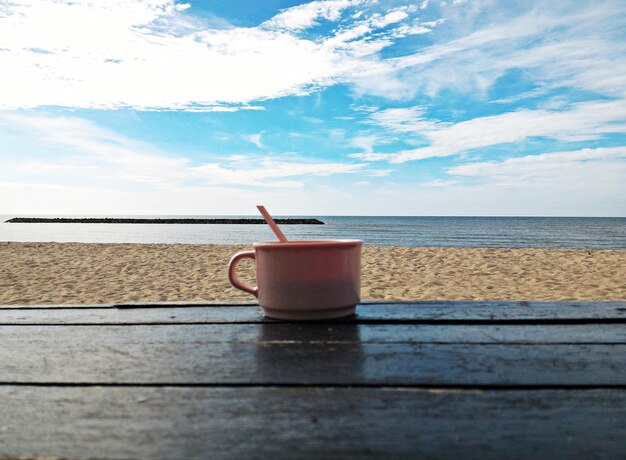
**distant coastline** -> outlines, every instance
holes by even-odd
[[[86,223],[103,224],[245,224],[253,224],[258,225],[267,223],[262,219],[234,218],[230,219],[226,218],[36,218],[16,217],[6,220],[6,223],[77,223],[82,224]],[[315,218],[292,218],[284,219],[276,218],[275,223],[282,225],[322,225],[325,223]]]

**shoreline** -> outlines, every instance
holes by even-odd
[[[250,249],[250,245],[100,243],[33,243],[1,242],[0,247],[0,305],[35,304],[106,304],[128,302],[147,302],[255,301],[253,297],[232,287],[228,281],[226,266],[231,256],[236,252]],[[626,250],[599,250],[536,248],[530,249],[436,247],[363,246],[361,300],[496,300],[537,301],[578,300],[605,301],[626,300]],[[240,280],[254,284],[254,267],[252,261],[243,261],[239,273]]]

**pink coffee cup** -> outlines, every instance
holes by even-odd
[[[229,264],[229,280],[236,288],[254,295],[268,317],[290,320],[312,320],[338,318],[354,314],[356,306],[360,299],[360,276],[362,240],[317,240],[315,241],[291,241],[284,243],[277,242],[253,244],[254,250],[237,253],[232,258]],[[248,286],[239,281],[236,275],[237,263],[244,258],[255,259],[258,286],[254,287]]]

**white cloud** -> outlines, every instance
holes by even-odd
[[[151,2],[125,1],[91,2],[29,2],[23,5],[7,5],[8,15],[0,19],[0,65],[13,71],[0,74],[0,86],[9,90],[0,103],[2,108],[31,107],[42,105],[57,105],[77,107],[111,108],[128,106],[143,109],[156,108],[204,110],[233,110],[227,104],[242,105],[253,99],[278,96],[285,92],[297,92],[301,86],[328,77],[332,56],[311,42],[302,41],[285,34],[257,29],[200,29],[183,33],[161,25],[170,22],[180,15],[172,1],[163,0]],[[303,60],[290,68],[277,68],[277,55],[288,59]],[[316,70],[311,66],[308,76],[298,70],[307,67],[307,59],[321,66]]]
[[[163,153],[149,144],[135,141],[98,126],[94,123],[80,118],[30,114],[0,113],[0,128],[4,126],[13,131],[22,131],[32,139],[38,139],[47,146],[59,146],[66,152],[62,156],[34,160],[4,159],[3,171],[6,180],[15,173],[27,181],[48,179],[57,184],[71,182],[78,184],[90,183],[124,188],[138,183],[152,189],[177,187],[184,188],[201,183],[211,186],[233,185],[251,187],[295,188],[303,186],[302,179],[308,176],[329,176],[337,174],[385,175],[387,170],[370,169],[366,163],[352,162],[322,162],[291,155],[286,157],[258,157],[250,155],[231,155],[217,162],[194,164],[190,158]],[[260,142],[253,134],[253,140]]]
[[[623,179],[626,175],[626,146],[589,149],[573,151],[549,153],[510,158],[500,161],[475,162],[458,165],[447,169],[448,174],[456,176],[487,178],[491,181],[496,180],[501,183],[515,183],[532,181],[539,183],[546,183],[552,181],[576,183],[580,186],[585,186],[580,180],[606,183],[610,177],[613,182],[624,183]]]
[[[400,162],[437,156],[448,156],[476,148],[521,141],[531,137],[546,137],[564,141],[577,141],[598,139],[602,134],[613,133],[626,133],[626,103],[622,100],[606,102],[589,102],[576,105],[570,110],[556,111],[534,110],[522,110],[489,117],[482,117],[459,123],[427,134],[433,144],[428,147],[400,153],[391,161]]]
[[[378,136],[356,136],[349,141],[350,145],[358,148],[363,150],[364,152],[369,154],[372,153],[375,145],[379,140]]]
[[[364,152],[366,153],[361,153],[349,154],[348,156],[352,158],[358,159],[364,161],[369,161],[373,162],[380,161],[388,161],[393,159],[394,155],[386,153],[374,153]]]
[[[432,29],[423,25],[424,24],[417,24],[411,25],[405,24],[397,27],[391,35],[395,38],[399,38],[406,37],[412,35],[420,35],[432,32]]]
[[[435,157],[444,157],[458,154],[472,149],[522,141],[531,137],[545,137],[567,142],[599,139],[603,134],[616,133],[626,133],[626,100],[594,101],[572,105],[568,110],[555,111],[543,110],[521,110],[492,116],[480,117],[450,125],[423,122],[419,108],[413,111],[406,109],[391,112],[387,111],[372,115],[371,119],[390,129],[422,136],[430,142],[429,146],[388,154],[374,153],[352,154],[351,157],[367,161],[387,160],[396,163]]]
[[[626,212],[626,146],[622,146],[530,155],[497,161],[466,163],[446,169],[458,184],[447,188],[450,195],[456,195],[462,200],[474,201],[468,209],[470,213],[478,205],[488,208],[505,210],[507,203],[510,209],[508,215],[606,215],[623,216]],[[483,197],[482,204],[479,198],[481,193]]]
[[[0,113],[0,124],[12,130],[20,130],[29,134],[32,138],[39,138],[47,147],[62,146],[66,152],[63,156],[48,161],[38,160],[35,165],[41,173],[46,169],[62,168],[67,172],[74,170],[77,177],[81,177],[86,170],[97,168],[99,173],[93,175],[96,180],[127,180],[159,186],[181,181],[184,177],[188,161],[184,158],[165,154],[147,144],[129,139],[81,118],[62,116],[51,116],[35,114]],[[21,164],[22,171],[28,171],[29,163]],[[19,159],[14,163],[19,166]]]
[[[307,28],[316,25],[316,21],[320,18],[332,21],[337,21],[344,9],[363,3],[364,0],[327,0],[323,1],[315,1],[283,10],[283,11],[264,23],[263,26],[272,29],[279,29],[298,30]]]
[[[423,187],[450,187],[456,185],[458,182],[454,180],[436,179],[429,181],[419,184]]]
[[[542,8],[540,4],[518,6],[521,11],[515,11],[515,7],[483,2],[469,3],[448,11],[448,38],[411,54],[382,61],[376,61],[354,78],[358,93],[374,94],[389,98],[403,99],[425,94],[433,96],[444,90],[449,90],[487,97],[488,91],[498,79],[511,69],[524,70],[533,82],[545,88],[571,87],[598,92],[615,97],[623,97],[626,93],[626,45],[623,39],[623,31],[626,26],[626,8],[624,2],[605,1],[584,4],[569,2],[552,3],[549,8]],[[420,23],[421,27],[428,27],[427,23]]]
[[[262,202],[277,215],[453,215],[606,216],[625,216],[626,212],[625,190],[617,185],[606,187],[588,180],[584,186],[574,187],[557,181],[529,186],[500,186],[496,184],[431,186],[392,184],[384,188],[372,184],[358,183],[358,194],[352,187],[347,189],[339,186],[318,186],[292,189],[286,194],[283,190],[269,187],[256,189],[252,197],[248,188],[203,186],[181,187],[149,191],[135,188],[128,190],[98,188],[94,186],[82,187],[7,181],[0,179],[0,212],[6,214],[73,214],[77,215],[100,214],[116,215],[123,214],[191,215],[206,214],[253,214],[257,203]]]
[[[3,198],[0,207],[1,213],[18,215],[31,214],[47,215],[56,214],[92,215],[96,214],[107,215],[187,215],[210,214],[224,215],[233,214],[254,214],[257,201],[266,203],[269,207],[273,200],[272,192],[280,196],[280,192],[257,191],[251,200],[250,190],[233,187],[206,186],[170,187],[156,190],[109,188],[92,185],[71,185],[28,182],[0,181],[0,194]],[[294,194],[298,190],[291,190],[290,194]]]
[[[210,163],[190,168],[190,173],[203,180],[206,184],[221,185],[226,185],[230,184],[247,186],[276,187],[296,188],[305,185],[301,182],[293,180],[286,181],[281,179],[308,176],[328,176],[336,174],[346,174],[363,172],[367,164],[359,163],[341,163],[337,162],[319,163],[286,162],[263,158],[253,167],[236,169],[225,167],[218,163]]]
[[[402,108],[394,108],[378,111],[371,114],[370,119],[375,124],[396,132],[417,134],[424,131],[430,131],[438,129],[446,124],[440,123],[436,121],[427,119],[424,114],[424,109],[421,107],[406,107]]]
[[[251,102],[291,95],[303,95],[318,87],[345,81],[360,67],[378,59],[376,53],[391,43],[390,38],[411,33],[401,21],[408,20],[408,8],[395,9],[385,14],[364,14],[363,19],[315,38],[299,38],[298,32],[314,25],[316,20],[340,21],[344,9],[363,3],[359,0],[317,1],[289,8],[257,27],[236,27],[222,23],[217,24],[189,15],[186,5],[170,0],[127,0],[55,2],[27,0],[19,3],[7,3],[0,18],[0,68],[12,70],[0,73],[0,86],[3,90],[0,109],[31,108],[41,106],[57,106],[104,109],[127,107],[143,110],[231,111],[241,109],[260,109]]]
[[[256,133],[258,134],[252,134],[248,136],[248,140],[260,149],[264,148],[264,146],[262,142],[261,143],[261,138],[262,134],[260,133]]]
[[[434,95],[443,89],[483,94],[509,69],[526,69],[534,80],[546,88],[569,86],[597,91],[617,97],[626,93],[626,49],[621,32],[626,25],[623,2],[604,2],[572,7],[568,2],[549,8],[528,8],[515,15],[502,14],[501,7],[469,2],[452,9],[440,8],[451,17],[422,22],[415,17],[417,6],[413,5],[383,11],[376,3],[362,0],[315,1],[289,8],[256,27],[234,27],[228,23],[191,16],[186,5],[170,0],[125,0],[56,2],[29,0],[6,4],[0,17],[0,67],[12,72],[0,72],[0,87],[4,89],[0,109],[27,108],[48,105],[89,108],[111,108],[128,107],[144,110],[228,111],[262,108],[252,102],[290,95],[304,95],[320,87],[341,82],[354,83],[357,94],[367,93],[393,99],[410,98],[418,94]],[[447,33],[435,37],[433,45],[397,58],[384,57],[378,52],[407,35],[427,33],[448,20]],[[305,34],[321,20],[333,22],[334,28]]]
[[[257,186],[251,199],[250,189],[236,184],[221,186],[207,182],[182,187],[174,183],[158,188],[132,187],[104,187],[92,181],[82,185],[31,180],[18,182],[5,176],[6,171],[0,169],[0,213],[43,214],[252,214],[256,202],[263,202],[277,214],[360,215],[485,215],[622,216],[626,214],[626,181],[626,147],[551,153],[492,162],[469,163],[450,169],[451,179],[436,179],[420,184],[377,183],[362,180],[355,175],[352,187],[319,185],[300,187],[293,183],[291,166],[279,167],[281,178],[271,177],[260,166],[261,176],[293,187],[286,194],[283,188]],[[221,166],[211,172],[216,182],[225,182],[224,176],[232,174],[229,167]],[[333,167],[316,166],[316,173],[325,173]],[[248,170],[245,180],[259,180]],[[249,155],[240,161],[255,161]]]
[[[369,170],[364,170],[364,172],[367,176],[372,177],[384,177],[388,176],[393,173],[393,169],[367,169]]]
[[[0,49],[0,66],[13,71],[0,73],[0,84],[6,92],[0,103],[0,108],[34,107],[44,105],[96,108],[131,107],[141,109],[231,110],[254,100],[304,93],[308,85],[322,84],[343,68],[333,52],[311,41],[297,39],[289,34],[259,29],[204,29],[180,34],[171,30],[156,30],[155,21],[159,19],[168,20],[177,13],[170,2],[163,0],[157,9],[153,4],[134,2],[105,2],[100,6],[85,2],[37,4],[19,8],[19,12],[0,19]]]
[[[392,44],[393,40],[411,35],[426,33],[432,29],[422,27],[421,23],[416,19],[413,23],[399,24],[403,21],[411,19],[409,13],[415,9],[407,6],[391,10],[384,14],[375,13],[368,17],[354,21],[346,26],[339,27],[333,35],[324,39],[324,46],[339,51],[348,52],[352,58],[364,58],[357,65],[353,72],[362,67],[365,71],[371,66],[375,66],[379,59],[376,54],[384,48]],[[351,81],[353,77],[352,73],[342,75],[345,81]],[[387,27],[393,25],[392,29]]]
[[[380,28],[399,22],[407,18],[408,14],[404,11],[402,9],[398,9],[390,12],[379,18],[375,18],[373,22],[373,26]]]

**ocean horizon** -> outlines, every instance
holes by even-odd
[[[528,248],[626,249],[626,217],[586,217],[460,216],[334,216],[312,215],[276,215],[275,218],[318,218],[326,225],[286,225],[282,227],[287,238],[292,240],[357,238],[367,245]],[[267,225],[219,224],[110,224],[80,223],[6,223],[11,217],[45,217],[169,218],[259,218],[257,215],[24,215],[0,215],[0,242],[33,242],[130,243],[159,244],[248,244],[276,239]]]

